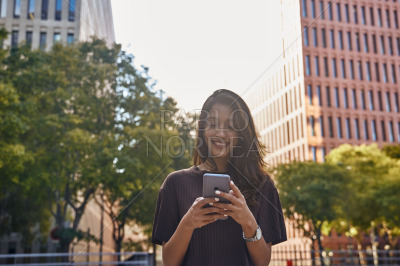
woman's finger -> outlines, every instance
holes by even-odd
[[[232,194],[220,191],[221,190],[217,190],[215,191],[216,195],[217,195],[223,198],[228,200],[233,204],[238,203],[238,198]]]
[[[240,197],[244,197],[243,196],[238,187],[235,185],[233,181],[230,181],[230,188],[232,189],[233,193],[233,195],[240,198]]]

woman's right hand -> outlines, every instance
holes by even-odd
[[[198,197],[194,202],[190,208],[184,216],[182,220],[184,223],[185,227],[189,228],[193,230],[197,228],[200,228],[210,223],[215,222],[219,218],[223,218],[225,214],[219,213],[219,212],[224,210],[217,207],[203,207],[207,204],[211,205],[219,201],[219,198],[208,198]]]

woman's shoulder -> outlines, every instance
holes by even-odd
[[[187,179],[187,177],[191,176],[195,174],[196,174],[196,170],[195,166],[192,166],[192,167],[175,171],[171,172],[165,179],[162,186],[161,185],[161,189],[170,188],[175,185],[180,184],[185,180],[182,179]]]

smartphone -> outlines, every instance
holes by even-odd
[[[205,173],[203,176],[203,197],[205,198],[214,197],[218,197],[222,203],[231,203],[231,202],[215,194],[216,189],[217,190],[229,193],[230,189],[230,176],[226,174]],[[219,218],[219,220],[225,220],[229,217],[222,217],[224,218]],[[209,203],[204,207],[210,207]]]

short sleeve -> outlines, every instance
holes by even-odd
[[[163,241],[167,242],[171,237],[174,233],[179,223],[180,219],[179,220],[178,206],[175,193],[169,189],[163,186],[160,190],[158,196],[155,213],[153,225],[152,237],[151,242],[157,244],[162,245]]]
[[[287,240],[286,229],[281,205],[278,192],[274,185],[270,183],[267,189],[264,189],[260,196],[260,208],[257,216],[257,220],[261,229],[264,238],[267,243],[271,242],[273,246],[274,245],[283,242]]]

